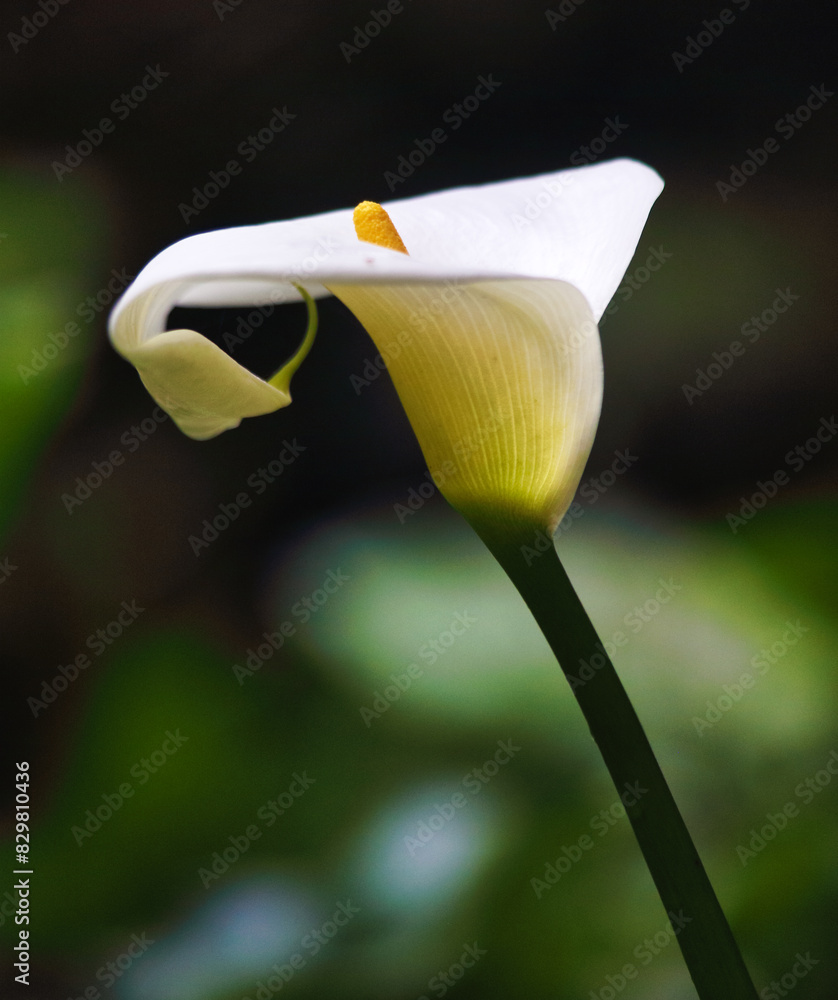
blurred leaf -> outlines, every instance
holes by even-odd
[[[84,188],[65,186],[14,169],[0,169],[0,429],[0,534],[6,529],[14,516],[39,455],[60,418],[66,413],[78,388],[82,366],[99,326],[93,321],[103,313],[84,309],[93,276],[99,272],[105,242],[101,208]]]

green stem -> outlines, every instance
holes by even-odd
[[[634,805],[625,807],[643,854],[669,917],[700,1000],[757,1000],[757,994],[732,933],[680,813],[631,702],[552,545],[540,554],[534,554],[532,529],[522,532],[500,532],[474,524],[475,529],[523,597],[566,675],[619,793],[638,784],[643,791]]]
[[[290,395],[290,380],[300,366],[312,347],[318,328],[318,315],[316,303],[301,285],[295,284],[292,286],[299,292],[307,307],[307,328],[303,340],[294,355],[268,380],[271,385]]]

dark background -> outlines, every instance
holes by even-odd
[[[627,127],[596,159],[627,155],[651,164],[666,180],[624,284],[601,326],[607,383],[603,414],[586,481],[627,448],[638,460],[558,542],[603,638],[670,578],[684,587],[617,660],[682,805],[760,989],[782,979],[808,951],[815,960],[800,994],[835,996],[836,870],[833,851],[838,789],[824,779],[810,802],[796,791],[835,750],[836,442],[830,437],[793,472],[786,456],[834,416],[836,106],[833,95],[786,139],[776,124],[837,78],[826,4],[733,3],[725,25],[718,4],[513,3],[407,1],[363,47],[355,36],[371,19],[369,4],[67,2],[55,15],[24,44],[11,38],[40,7],[6,3],[0,42],[0,417],[0,557],[8,568],[0,592],[8,760],[32,762],[32,997],[79,997],[88,985],[128,1000],[225,1000],[247,996],[350,896],[362,912],[282,988],[292,996],[442,996],[431,980],[475,940],[488,952],[451,987],[460,996],[601,997],[640,944],[666,923],[625,821],[540,899],[530,883],[615,800],[571,699],[504,581],[438,495],[401,524],[392,508],[423,482],[424,462],[386,375],[359,390],[352,380],[376,354],[364,331],[335,300],[321,301],[321,334],[294,382],[294,405],[202,444],[184,438],[165,420],[133,451],[124,436],[155,412],[135,373],[107,344],[105,307],[88,323],[77,309],[123,269],[132,275],[165,246],[192,233],[565,168],[616,119]],[[358,711],[463,609],[479,608],[481,625],[369,728]],[[523,752],[417,857],[402,842],[501,740],[519,740]],[[339,566],[351,582],[242,684],[231,669]],[[195,556],[189,538],[294,438],[307,449],[209,548]],[[178,726],[190,740],[81,846],[71,830]],[[198,873],[306,768],[318,783],[205,890]],[[775,301],[780,289],[798,297],[707,390],[688,402],[683,388]],[[31,700],[131,600],[146,610],[51,701],[33,710]],[[236,356],[266,372],[303,330],[299,307],[285,307]],[[693,997],[674,946],[625,984],[623,997]],[[695,723],[773,642],[785,646],[752,688],[704,732]],[[789,800],[801,812],[745,865],[736,849]],[[449,137],[392,193],[384,175],[441,125]],[[243,170],[187,224],[180,209],[234,156]],[[727,517],[780,469],[790,481],[735,533]],[[107,115],[117,127],[60,181],[52,167]],[[295,117],[250,163],[236,150],[277,108]],[[778,148],[741,188],[723,198],[717,186],[772,136]],[[501,84],[456,131],[445,125],[444,112],[473,93],[481,75]],[[145,931],[156,942],[107,988],[97,972]],[[168,74],[123,121],[109,110],[152,66]],[[125,460],[78,506],[62,500],[116,448]],[[217,338],[243,315],[230,310],[179,317]],[[71,320],[77,333],[36,371],[33,360]],[[656,274],[641,271],[653,247],[671,255]],[[10,955],[13,923],[4,909],[3,948]],[[788,621],[807,630],[789,643]]]

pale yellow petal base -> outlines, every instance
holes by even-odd
[[[465,285],[329,285],[329,289],[355,314],[388,361],[389,371],[437,485],[452,505],[474,522],[534,526],[552,532],[571,503],[593,442],[602,399],[602,364],[597,326],[585,297],[571,285],[556,281],[513,280]]]

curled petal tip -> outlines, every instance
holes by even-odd
[[[267,383],[242,367],[216,345],[196,332],[184,329],[167,331],[152,338],[133,350],[127,358],[135,365],[146,388],[184,433],[196,439],[208,439],[237,426],[244,417],[262,415],[288,405],[292,401],[289,393]]]

